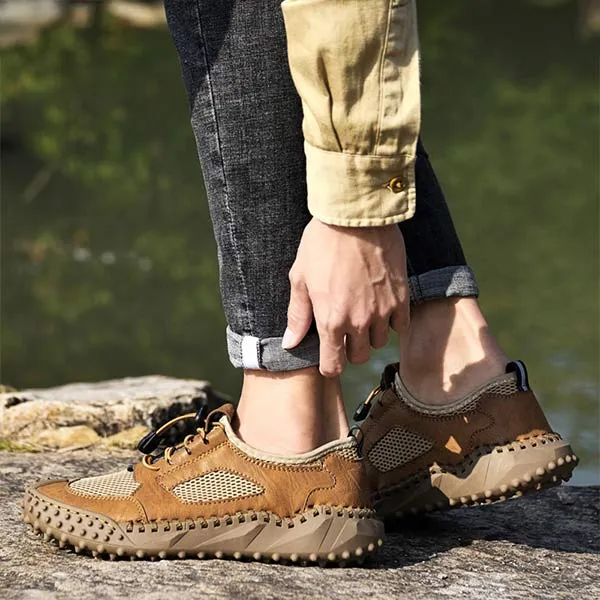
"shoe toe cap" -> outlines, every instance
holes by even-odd
[[[118,497],[98,496],[79,492],[71,487],[69,480],[52,480],[40,482],[27,488],[25,494],[23,502],[23,519],[33,524],[36,520],[43,524],[47,522],[48,518],[61,517],[59,521],[72,520],[77,521],[86,517],[93,519],[102,518],[108,521],[120,522],[144,520],[146,516],[141,505],[132,497]]]

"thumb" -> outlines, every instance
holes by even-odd
[[[306,335],[312,323],[313,318],[312,305],[306,287],[303,285],[299,286],[292,286],[291,290],[290,301],[288,308],[288,318],[287,327],[282,340],[282,348],[289,349],[296,347]]]

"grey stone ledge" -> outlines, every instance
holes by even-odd
[[[487,600],[588,599],[600,598],[600,487],[562,487],[491,506],[463,508],[427,518],[409,521],[388,533],[386,543],[377,558],[366,568],[340,568],[297,567],[221,560],[127,561],[108,562],[74,554],[44,542],[19,521],[19,502],[25,485],[41,478],[64,478],[102,473],[122,467],[135,457],[130,451],[109,454],[93,450],[28,454],[0,452],[0,539],[0,596],[5,600],[47,599],[52,600],[141,599],[145,600],[227,598],[272,600],[321,599],[386,599],[429,600],[463,598]]]
[[[85,446],[101,442],[103,438],[141,426],[151,428],[181,414],[197,410],[203,403],[213,407],[225,400],[223,396],[213,391],[209,383],[201,380],[179,379],[161,376],[147,376],[126,378],[94,383],[75,383],[53,388],[28,390],[0,393],[0,440],[35,448],[75,446]]]

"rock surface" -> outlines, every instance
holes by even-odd
[[[122,433],[114,445],[121,446],[133,443],[146,430],[183,413],[196,411],[203,403],[215,408],[225,398],[214,391],[207,381],[177,379],[159,376],[150,376],[114,380],[96,383],[80,383],[45,389],[0,393],[0,440],[35,449],[77,447],[83,447],[97,443],[110,444],[109,436]]]
[[[66,11],[69,0],[0,0],[0,47],[33,40],[41,28],[51,25],[68,16],[74,24],[81,27],[86,26],[92,21],[95,5],[94,1],[79,0],[79,2],[71,2],[70,11]],[[166,26],[166,19],[162,2],[158,1],[152,3],[127,0],[105,0],[103,7],[106,12],[114,17],[122,24],[143,28]]]
[[[20,509],[18,505],[25,484],[40,478],[55,478],[97,474],[115,469],[134,460],[134,453],[121,451],[109,453],[93,450],[32,454],[0,452],[0,536],[0,597],[6,600],[46,599],[59,600],[133,599],[162,600],[166,598],[236,598],[265,600],[394,598],[421,599],[471,598],[476,599],[584,599],[600,597],[600,488],[563,487],[498,505],[462,509],[408,523],[391,532],[377,559],[366,568],[343,569],[287,566],[212,560],[182,560],[149,562],[103,561],[60,550],[33,535],[19,519]]]

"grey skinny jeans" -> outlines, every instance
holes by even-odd
[[[221,296],[228,325],[227,338],[230,361],[238,368],[289,371],[319,364],[319,339],[314,327],[295,350],[283,350],[280,343],[285,330],[290,289],[288,278],[303,230],[311,218],[307,209],[301,105],[288,68],[285,33],[279,0],[165,0],[169,28],[178,52],[191,111],[191,122],[203,171],[218,254]],[[414,218],[400,225],[406,245],[412,303],[444,298],[478,296],[476,281],[466,261],[442,192],[423,146],[419,141],[416,165],[417,208]]]

